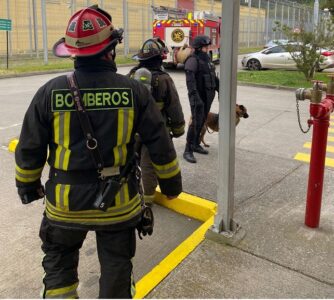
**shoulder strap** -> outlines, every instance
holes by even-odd
[[[74,72],[70,72],[72,73],[67,74],[67,79],[73,99],[82,130],[86,139],[86,146],[90,152],[91,155],[96,168],[100,171],[103,169],[104,165],[103,159],[98,147],[98,143],[96,138],[88,115],[85,109],[84,103],[83,103],[81,95]]]

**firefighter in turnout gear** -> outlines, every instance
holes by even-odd
[[[191,122],[188,129],[186,146],[183,156],[185,160],[191,163],[197,163],[196,159],[192,153],[195,152],[202,154],[208,154],[208,151],[203,148],[200,144],[200,133],[206,119],[207,115],[210,110],[212,102],[215,96],[215,91],[219,91],[219,80],[215,72],[215,67],[211,62],[208,53],[208,47],[211,43],[209,36],[197,36],[194,40],[192,46],[195,50],[193,54],[188,57],[185,63],[186,82],[191,111]]]
[[[120,178],[129,165],[134,155],[135,133],[139,133],[143,143],[148,149],[162,192],[171,199],[176,198],[182,189],[181,176],[175,149],[166,131],[164,121],[152,97],[147,89],[136,81],[116,73],[115,56],[115,48],[122,38],[122,31],[113,28],[110,15],[96,6],[79,10],[70,18],[64,38],[54,45],[54,54],[59,57],[70,57],[74,59],[75,75],[80,91],[73,92],[65,75],[54,78],[42,86],[35,95],[25,115],[18,145],[15,152],[16,166],[16,185],[23,205],[45,196],[45,210],[40,230],[40,236],[44,253],[43,266],[45,271],[43,298],[77,298],[79,251],[89,230],[95,231],[96,235],[98,256],[101,267],[101,275],[99,281],[99,298],[132,298],[136,292],[132,274],[132,259],[135,253],[136,243],[135,229],[142,217],[142,204],[136,172],[129,172],[126,178]],[[94,204],[103,187],[111,182],[117,182],[118,189],[109,206],[103,210],[95,208]],[[88,116],[85,120],[90,121],[95,137],[85,136],[80,113]],[[50,167],[49,177],[45,186],[45,193],[41,181],[41,175],[46,161]],[[91,150],[99,149],[103,166],[96,164]],[[85,112],[76,104],[80,94]]]
[[[185,122],[181,104],[177,90],[171,77],[163,70],[162,63],[166,56],[168,50],[163,41],[158,38],[151,38],[144,42],[143,46],[133,58],[139,61],[139,64],[130,71],[129,76],[135,79],[138,79],[150,89],[153,96],[160,111],[163,116],[168,130],[171,136],[176,138],[181,136],[184,134]],[[141,158],[140,163],[142,171],[142,175],[144,190],[144,195],[145,203],[150,205],[154,202],[155,192],[158,183],[156,174],[154,171],[154,166],[150,158],[149,152],[146,146],[142,146],[141,151]],[[145,71],[149,71],[151,76],[143,76]]]

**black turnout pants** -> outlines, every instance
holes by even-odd
[[[204,102],[197,99],[197,100],[193,101],[195,100],[190,101],[191,115],[191,123],[188,129],[187,136],[187,144],[191,146],[195,146],[200,144],[200,135],[202,127],[203,127],[206,120],[208,114],[211,108],[211,103],[212,105],[213,100],[211,100]]]
[[[40,237],[42,241],[42,249],[45,254],[42,264],[45,269],[43,298],[78,298],[77,289],[79,281],[77,271],[79,259],[79,250],[82,246],[88,231],[67,229],[53,226],[49,223],[48,219],[44,216],[40,230]],[[132,264],[131,260],[135,254],[136,245],[135,228],[130,228],[120,231],[106,231],[100,230],[96,231],[96,237],[98,257],[101,267],[101,274],[99,282],[99,298],[132,298],[135,292],[135,288],[132,273]]]

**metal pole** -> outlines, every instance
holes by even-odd
[[[75,5],[75,0],[71,0],[70,9],[71,7],[71,16],[74,15],[75,10],[76,12]]]
[[[32,0],[33,17],[34,31],[34,45],[36,53],[36,57],[39,58],[38,43],[38,30],[37,19],[36,4],[36,0]]]
[[[12,41],[11,36],[11,32],[9,32],[8,35],[8,39],[7,44],[9,48],[9,52],[11,56],[12,54],[12,44],[11,46]],[[7,19],[10,19],[10,7],[9,0],[7,0]]]
[[[251,19],[251,1],[253,0],[249,0],[248,5],[248,30],[247,43],[249,49],[250,46],[250,35]]]
[[[32,34],[32,29],[31,12],[31,0],[28,0],[28,15],[29,37],[30,51],[32,56],[33,51]]]
[[[266,43],[268,43],[269,39],[269,25],[270,9],[270,2],[271,1],[267,0],[267,13],[266,28]]]
[[[314,15],[313,26],[313,30],[315,31],[318,25],[319,17],[319,0],[315,0],[314,5]]]
[[[283,25],[284,19],[284,6],[282,3],[281,17],[281,25]],[[281,40],[282,38],[282,34],[283,34],[281,30],[280,35]]]
[[[47,0],[41,0],[41,5],[42,23],[42,30],[43,40],[44,58],[44,64],[47,65],[48,63],[48,50],[47,33],[47,28],[46,11],[46,5],[45,1]]]
[[[299,6],[298,11],[298,25],[300,28],[301,20],[301,10]]]
[[[99,7],[103,9],[104,7],[104,1],[103,0],[99,0]]]
[[[296,17],[295,19],[296,13],[296,9],[294,3],[293,4],[293,16],[292,23],[293,21],[292,26],[293,30],[295,27],[295,21]]]
[[[289,9],[290,11],[290,6],[288,6],[287,17],[287,25],[290,26],[290,12]]]
[[[275,4],[274,17],[274,23],[276,21],[277,17],[277,3],[275,0]],[[274,39],[276,39],[276,31],[274,31]]]
[[[237,64],[238,42],[239,22],[240,0],[222,0],[222,34],[225,38],[220,40],[220,83],[219,94],[221,95],[219,107],[219,113],[222,117],[219,120],[219,125],[221,129],[219,133],[219,154],[218,187],[217,200],[218,208],[213,227],[213,231],[219,233],[223,231],[230,232],[234,230],[233,212],[234,208],[234,190],[235,156],[235,113],[237,89]]]
[[[128,26],[128,12],[127,1],[125,0],[123,0],[123,19],[124,35],[125,39],[124,37],[124,56],[127,56],[129,52],[129,43]]]
[[[141,22],[142,30],[141,28],[142,36],[142,44],[144,43],[145,39],[145,28],[144,24],[145,20],[144,15],[144,6],[142,5],[141,13],[142,15]]]
[[[7,46],[6,47],[7,51],[6,64],[7,70],[9,67],[9,58],[8,60],[9,54],[9,39],[8,30],[6,30],[6,42]]]
[[[257,28],[257,32],[256,37],[257,35],[256,42],[257,47],[259,44],[259,29],[260,25],[259,27],[260,17],[261,1],[262,0],[257,0],[259,1],[258,4],[258,15],[256,27]]]
[[[86,5],[87,7],[90,6],[90,1],[88,0],[86,0]]]

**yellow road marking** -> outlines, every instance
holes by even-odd
[[[326,151],[330,153],[334,153],[334,146],[328,146],[327,144]],[[310,142],[308,142],[304,144],[303,147],[306,148],[311,149],[312,143]]]
[[[305,153],[297,153],[293,159],[301,161],[310,163],[310,156],[312,155]],[[325,162],[325,166],[330,167],[334,167],[334,159],[326,157]]]

